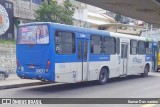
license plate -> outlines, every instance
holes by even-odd
[[[36,69],[36,73],[43,74],[41,73],[45,73],[45,69]]]

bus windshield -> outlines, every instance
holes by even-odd
[[[23,26],[19,28],[18,33],[17,44],[48,44],[49,42],[49,37],[48,26],[46,25],[34,25],[30,26]]]

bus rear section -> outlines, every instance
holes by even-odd
[[[43,25],[46,23],[40,24],[35,24],[31,23],[33,24],[28,24],[19,28],[17,42],[17,75],[22,78],[30,79],[49,80],[47,81],[57,82],[74,83],[78,82],[87,81],[97,80],[101,85],[107,82],[109,78],[120,77],[125,77],[128,75],[140,74],[145,77],[148,76],[148,72],[151,71],[152,61],[152,41],[148,41],[144,38],[137,37],[123,34],[111,33],[102,31],[86,29],[58,24],[49,24]]]
[[[28,26],[23,26],[19,27],[17,39],[16,54],[17,52],[16,58],[17,56],[17,74],[20,78],[31,79],[47,80],[52,81],[54,80],[54,77],[51,75],[49,74],[53,74],[53,71],[52,72],[51,68],[53,69],[53,63],[51,66],[51,56],[49,40],[49,34],[48,25],[26,25]]]

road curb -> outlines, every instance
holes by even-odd
[[[33,82],[31,83],[26,83],[18,84],[10,85],[0,86],[0,90],[8,89],[15,88],[25,87],[32,86],[40,85],[51,84],[50,82]]]

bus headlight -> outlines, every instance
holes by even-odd
[[[46,69],[49,69],[50,67],[51,61],[48,61],[46,67]]]

